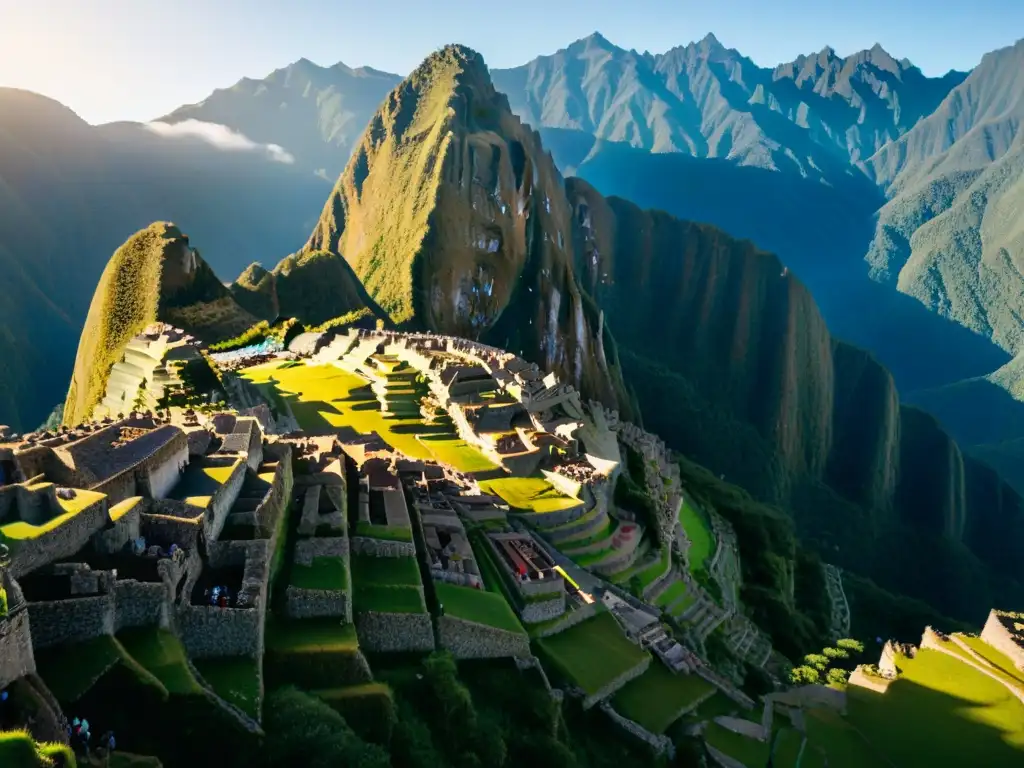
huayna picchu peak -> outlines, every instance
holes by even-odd
[[[170,94],[188,78],[233,85],[175,109],[161,88],[139,90],[137,109],[161,119],[92,125],[59,103],[27,91],[0,88],[0,273],[0,447],[0,768],[358,766],[362,768],[605,768],[1018,766],[1024,758],[1024,403],[1017,294],[1024,295],[1014,204],[1023,181],[1019,42],[986,55],[908,47],[880,15],[868,35],[794,8],[770,22],[794,31],[780,60],[762,61],[772,26],[760,10],[759,50],[727,25],[685,44],[662,8],[660,43],[634,24],[642,9],[588,8],[586,26],[621,33],[624,48],[598,31],[513,69],[489,69],[566,9],[460,17],[458,34],[485,47],[427,44],[450,11],[389,10],[387,40],[372,40],[354,9],[319,8],[314,30],[303,9],[232,16],[232,34],[211,42],[194,11],[179,11],[191,33],[163,74]],[[123,47],[130,14],[111,16],[101,53],[116,59]],[[257,78],[230,53],[244,41],[253,60],[293,62]],[[404,78],[384,70],[415,48],[432,51]],[[956,9],[920,18],[922,33],[945,22],[979,25]],[[110,93],[152,66],[139,50]],[[31,8],[7,21],[23,40]],[[72,12],[45,21],[59,35]],[[961,34],[964,50],[985,36]]]

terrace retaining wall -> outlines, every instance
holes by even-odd
[[[352,605],[347,592],[340,590],[327,590],[305,589],[292,586],[288,586],[286,590],[286,613],[290,618],[299,619],[319,617],[340,617],[347,623],[352,623]]]
[[[597,611],[597,602],[589,604],[584,604],[577,607],[574,610],[566,612],[562,621],[555,623],[536,634],[537,639],[542,638],[557,634],[570,628],[596,615]]]
[[[675,758],[675,748],[673,742],[666,735],[657,735],[649,731],[634,721],[623,716],[617,712],[606,701],[601,703],[600,707],[607,714],[611,720],[628,733],[648,744],[660,756],[667,756],[670,761]]]
[[[347,561],[349,556],[349,541],[347,537],[341,536],[334,537],[317,537],[298,540],[295,545],[294,560],[295,564],[309,566],[316,557],[336,557]]]
[[[103,635],[112,635],[115,630],[115,619],[116,611],[114,593],[102,595],[29,603],[28,610],[33,644],[36,650],[62,644],[82,642]]]
[[[0,690],[18,679],[36,671],[28,611],[21,610],[0,620]]]
[[[996,611],[991,610],[980,636],[982,640],[1008,657],[1018,669],[1024,671],[1024,649],[1019,642],[1015,640],[1009,629],[1004,622],[1011,622],[1016,620],[1005,616],[1001,617]],[[1017,619],[1020,623],[1024,624],[1024,619]]]
[[[246,656],[255,657],[262,654],[263,637],[261,612],[255,609],[223,608],[212,606],[190,606],[178,610],[178,626],[182,641],[190,658],[201,658],[227,656]]]
[[[448,615],[444,615],[437,620],[438,640],[441,647],[450,651],[456,659],[518,657],[527,657],[531,655],[528,635],[524,633],[515,633]]]
[[[365,554],[377,557],[389,557],[393,558],[406,557],[414,557],[416,553],[414,542],[402,542],[379,539],[362,536],[353,536],[350,540],[351,552],[355,554]]]
[[[355,614],[355,623],[360,644],[363,649],[376,652],[429,652],[435,649],[433,627],[428,613],[406,613],[363,612]]]
[[[529,623],[537,623],[550,620],[557,618],[565,613],[565,600],[563,592],[557,599],[535,602],[524,603],[519,610],[520,616],[523,621]]]
[[[644,660],[631,669],[626,671],[618,676],[594,693],[586,696],[583,700],[582,705],[584,709],[588,709],[600,702],[610,697],[626,684],[646,672],[652,660],[651,656],[647,655]]]

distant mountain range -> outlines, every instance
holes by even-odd
[[[948,402],[961,415],[1018,408],[1000,385],[959,387],[937,399],[928,393],[981,377],[1009,363],[1020,344],[1022,281],[1016,267],[1024,257],[1020,204],[1022,183],[1020,123],[1024,90],[1024,42],[988,55],[973,71],[932,78],[877,46],[842,58],[829,48],[771,68],[762,67],[711,37],[655,55],[622,49],[596,34],[519,67],[490,73],[515,113],[536,128],[563,174],[577,174],[602,192],[696,221],[709,222],[772,252],[810,288],[832,333],[871,351],[891,370],[902,393],[918,402]],[[0,248],[13,263],[6,335],[0,340],[29,371],[44,365],[70,366],[71,330],[82,322],[87,299],[74,289],[79,278],[92,280],[122,238],[153,220],[182,220],[219,274],[232,276],[253,260],[271,263],[300,247],[328,183],[339,175],[376,108],[402,77],[368,68],[321,67],[303,59],[260,79],[247,79],[157,119],[164,131],[127,124],[91,128],[52,102],[26,110],[0,109],[0,148],[11,146],[11,122],[34,121],[14,130],[22,168],[5,168],[13,153],[0,153],[0,190],[8,217],[0,220]],[[56,393],[0,380],[0,418],[27,427],[50,411]],[[249,143],[250,151],[227,152],[202,130],[220,124]],[[983,444],[1000,443],[1003,430],[992,427]],[[277,145],[282,155],[252,150]],[[98,177],[109,182],[80,193]],[[43,212],[60,209],[60,223]]]

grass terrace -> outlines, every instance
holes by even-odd
[[[812,756],[826,754],[830,768],[871,768],[878,765],[887,765],[886,760],[874,748],[860,731],[836,712],[822,708],[805,710],[805,720],[807,744],[802,765],[810,766]]]
[[[202,690],[186,663],[186,653],[179,639],[169,631],[152,627],[126,629],[119,633],[117,639],[134,660],[151,673],[163,684],[170,694],[201,694]]]
[[[770,748],[769,744],[734,732],[714,722],[709,722],[704,732],[704,739],[711,746],[730,757],[749,767],[766,765],[769,756]]]
[[[714,554],[716,547],[716,542],[710,523],[706,518],[701,510],[697,508],[689,498],[684,496],[679,515],[679,521],[687,537],[692,542],[688,552],[688,564],[691,572],[697,572],[703,570],[707,561]]]
[[[301,589],[345,591],[349,586],[348,574],[342,557],[315,557],[310,565],[292,564],[290,585]]]
[[[715,688],[710,683],[696,675],[674,674],[661,663],[653,662],[644,674],[628,683],[616,693],[611,702],[616,711],[656,734],[664,733],[673,722]]]
[[[983,658],[995,669],[996,673],[1017,687],[1024,689],[1024,673],[1015,666],[1008,656],[993,647],[979,637],[960,634],[956,636],[976,653]]]
[[[518,619],[503,596],[499,593],[441,582],[435,582],[434,587],[438,600],[443,606],[445,614],[456,618],[478,623],[511,632],[520,633],[524,631]]]
[[[38,672],[60,703],[72,703],[81,698],[104,675],[119,664],[125,666],[141,684],[157,688],[165,698],[168,692],[160,680],[136,661],[117,639],[109,635],[102,635],[81,643],[44,649],[35,654]]]
[[[681,580],[676,580],[654,600],[654,604],[662,609],[666,609],[680,598],[684,597],[689,592],[686,583]],[[682,606],[683,610],[696,599],[691,597],[689,601],[684,602]]]
[[[299,652],[305,653],[331,651],[358,651],[358,643],[354,626],[350,624],[342,624],[335,618],[284,621],[268,620],[266,628],[266,645],[269,650],[294,653]]]
[[[321,618],[298,620],[286,620],[270,615],[266,625],[264,667],[264,676],[267,686],[292,684],[309,689],[346,685],[366,681],[366,667],[360,651],[355,627],[351,624],[342,624],[338,618]]]
[[[199,461],[189,464],[181,478],[170,494],[170,498],[183,501],[191,505],[203,508],[208,506],[213,496],[230,478],[236,467],[243,460],[235,459],[231,463],[215,464]]]
[[[580,500],[566,496],[553,487],[547,480],[537,477],[501,477],[479,482],[482,492],[499,496],[515,510],[541,514],[566,509],[581,505]]]
[[[357,522],[354,535],[365,537],[391,541],[406,542],[413,542],[413,537],[411,527],[379,525],[360,520]]]
[[[74,754],[69,746],[57,743],[36,743],[29,733],[23,730],[0,731],[0,766],[10,766],[10,768],[28,768],[38,766],[65,766],[65,768],[75,768],[76,762]]]
[[[367,379],[332,365],[311,365],[283,366],[277,361],[242,370],[242,375],[257,384],[274,388],[279,398],[287,401],[301,428],[314,431],[337,427],[349,427],[363,434],[376,432],[391,446],[414,459],[444,461],[461,471],[470,472],[493,470],[497,466],[485,458],[478,450],[458,438],[452,426],[448,423],[426,424],[419,413],[405,415],[385,414]],[[396,382],[395,393],[404,397],[415,397],[417,391],[404,381]],[[404,372],[395,376],[415,375],[411,372]]]
[[[254,658],[240,656],[197,659],[194,663],[199,673],[221,699],[235,706],[255,718],[259,716],[260,674],[258,663]]]
[[[20,520],[0,526],[0,541],[8,540],[16,547],[16,542],[35,539],[60,527],[85,509],[106,498],[106,494],[85,490],[76,490],[76,496],[72,499],[62,499],[57,496],[57,501],[62,512],[40,525],[36,525]]]
[[[354,585],[353,606],[357,612],[367,611],[382,612],[416,613],[426,612],[426,608],[421,590],[422,584],[416,559],[411,557],[388,558],[354,553],[351,557],[352,579]]]
[[[559,671],[561,675],[580,687],[589,695],[593,695],[616,678],[644,661],[648,654],[626,639],[616,620],[610,613],[604,612],[562,632],[536,641],[543,659]]]
[[[930,765],[983,765],[989,768],[1024,764],[1024,705],[1002,685],[954,658],[935,650],[921,649],[913,659],[901,658],[897,662],[903,673],[882,695],[853,685],[847,688],[849,722],[869,738],[873,746],[890,761],[899,766]]]

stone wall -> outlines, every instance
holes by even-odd
[[[523,604],[519,609],[519,613],[522,620],[527,623],[537,623],[550,620],[557,618],[565,613],[565,601],[564,592],[557,599],[535,602],[528,602]]]
[[[514,633],[447,615],[437,619],[438,641],[441,647],[450,651],[458,659],[517,657],[527,657],[531,655],[529,637],[525,632]]]
[[[203,523],[207,541],[216,541],[223,527],[231,508],[238,496],[245,478],[247,467],[245,461],[238,461],[233,470],[228,480],[218,488],[210,499],[203,518]]]
[[[355,623],[361,648],[373,652],[428,652],[435,649],[433,627],[428,613],[400,613],[362,612],[355,615]]]
[[[416,557],[415,545],[411,542],[401,542],[358,536],[354,536],[349,540],[352,554],[365,554],[377,557]]]
[[[4,688],[15,680],[35,672],[36,668],[33,651],[28,610],[23,609],[0,619],[0,689]]]
[[[588,709],[594,705],[610,697],[629,682],[639,676],[646,672],[652,660],[651,656],[647,655],[642,662],[618,676],[593,694],[587,695],[583,700],[582,705],[584,709]]]
[[[564,618],[560,621],[547,627],[536,635],[537,638],[547,637],[561,632],[586,620],[596,615],[598,603],[594,603],[581,605],[570,611],[563,614]]]
[[[34,538],[21,540],[9,544],[11,551],[11,563],[8,569],[10,576],[17,579],[36,569],[52,562],[72,556],[87,545],[92,535],[105,528],[109,518],[106,498],[99,498],[55,528],[41,533]]]
[[[178,626],[182,641],[190,658],[201,658],[227,656],[245,656],[256,657],[262,653],[262,624],[260,612],[255,609],[223,608],[212,606],[200,606],[190,605],[178,610]]]
[[[125,500],[109,510],[110,519],[114,521],[107,528],[96,533],[93,538],[93,546],[99,553],[112,553],[120,551],[131,541],[140,536],[141,528],[141,512],[144,506],[142,497],[134,497]]]
[[[349,546],[347,537],[339,536],[335,537],[316,537],[298,540],[295,545],[294,562],[300,565],[311,565],[313,560],[318,557],[338,557],[347,561],[349,554]]]
[[[152,460],[148,462],[142,474],[142,489],[148,497],[158,499],[165,498],[175,486],[179,480],[183,469],[188,463],[189,457],[188,439],[185,435],[183,440],[175,440],[159,452]]]
[[[728,716],[720,716],[714,718],[714,722],[726,729],[736,733],[758,741],[765,741],[767,737],[767,733],[764,727],[761,723],[756,723],[745,719]]]
[[[29,603],[27,608],[34,648],[39,649],[67,643],[82,642],[103,635],[112,635],[115,630],[116,607],[114,593],[102,595],[41,602]]]
[[[867,673],[864,665],[858,665],[851,674],[848,680],[848,685],[852,685],[862,687],[880,693],[885,693],[893,680],[884,678]]]
[[[1022,640],[1017,642],[1006,623],[1017,621],[1024,625],[1024,618],[1016,620],[992,609],[980,636],[984,641],[997,650],[1008,656],[1018,669],[1024,671],[1024,648],[1021,644],[1024,640],[1024,631],[1018,633]]]
[[[140,516],[140,528],[142,536],[146,538],[148,544],[159,544],[165,547],[176,544],[187,549],[195,548],[200,528],[201,518],[190,518],[185,516],[186,511],[192,511],[181,502],[162,501],[149,504],[147,509],[143,510]]]
[[[671,739],[664,735],[655,735],[637,723],[619,714],[606,702],[602,702],[601,708],[613,722],[628,733],[651,746],[657,755],[665,756],[671,761],[675,756],[675,748]]]
[[[764,700],[788,706],[804,708],[825,707],[844,714],[846,710],[846,695],[843,691],[816,684],[797,687],[783,692],[769,694]]]
[[[326,590],[304,589],[293,586],[288,586],[286,592],[286,613],[290,618],[299,619],[319,617],[339,617],[346,623],[352,623],[352,606],[347,592],[340,590]]]
[[[158,625],[165,628],[169,626],[170,614],[170,603],[164,582],[153,583],[130,580],[119,581],[114,584],[115,607],[114,626],[115,632],[127,627],[132,627]]]

